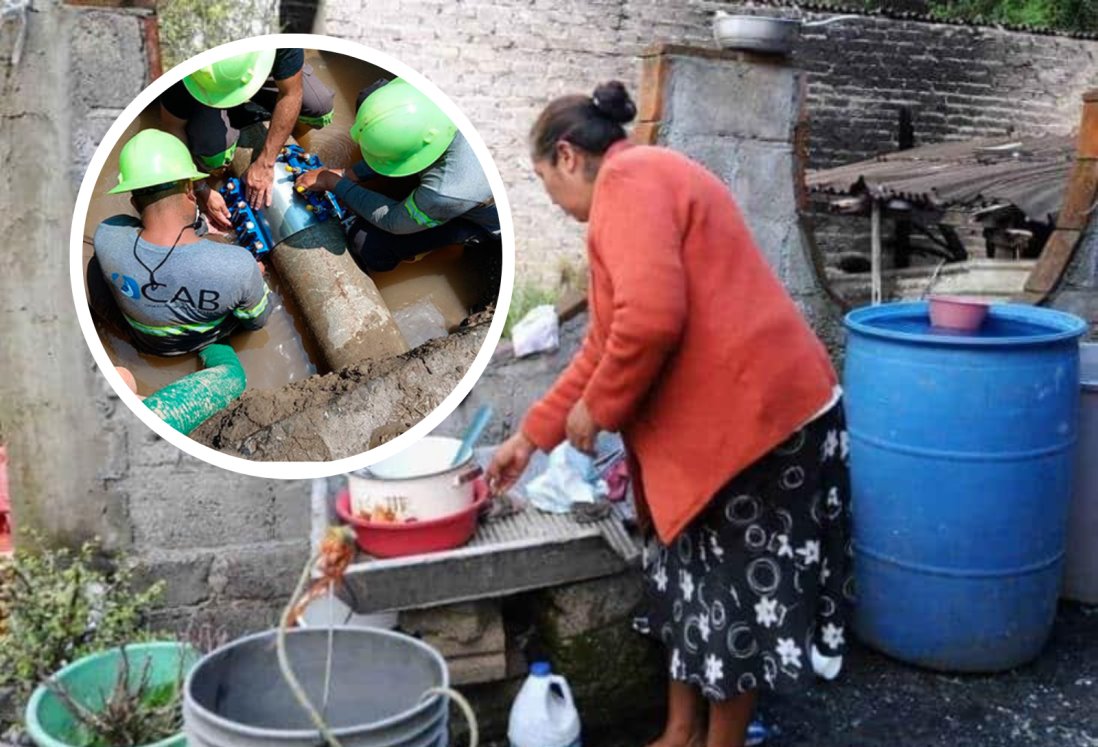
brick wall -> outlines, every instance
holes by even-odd
[[[708,37],[705,13],[685,3],[670,3],[659,0],[397,0],[381,3],[364,0],[327,0],[324,10],[327,33],[344,37],[381,49],[418,69],[448,93],[464,110],[487,143],[507,186],[515,223],[518,254],[516,284],[533,281],[554,282],[561,261],[583,262],[582,229],[549,202],[529,165],[525,138],[535,117],[548,100],[564,93],[589,92],[601,79],[621,78],[635,90],[640,78],[636,57],[653,39],[667,38],[705,44]]]
[[[559,260],[582,261],[581,228],[568,222],[546,199],[527,163],[525,135],[536,114],[549,99],[564,92],[589,91],[598,81],[617,76],[636,89],[641,71],[636,56],[653,41],[711,45],[710,17],[697,3],[656,0],[392,0],[382,3],[359,0],[325,0],[326,32],[375,46],[411,64],[447,91],[463,108],[488,143],[508,187],[516,226],[519,281],[554,282]],[[860,159],[894,148],[899,104],[911,105],[917,140],[925,143],[1003,133],[1014,127],[1020,132],[1069,131],[1077,120],[1079,96],[1097,71],[1098,43],[1079,39],[879,17],[867,17],[805,33],[795,60],[810,72],[808,106],[812,121],[810,167],[823,167]]]
[[[1098,41],[1030,34],[988,28],[866,17],[805,32],[795,59],[809,72],[809,110],[811,114],[810,166],[818,169],[850,162],[895,149],[899,107],[911,107],[917,145],[1009,133],[1068,133],[1078,125],[1081,94],[1091,86],[1097,72]]]

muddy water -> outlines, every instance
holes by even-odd
[[[456,327],[484,294],[479,262],[470,261],[459,245],[435,251],[418,262],[403,264],[392,272],[371,274],[406,337],[423,340],[423,319],[434,320],[427,326],[441,334]],[[272,390],[316,373],[319,356],[288,296],[281,294],[277,276],[268,268],[267,279],[274,307],[269,321],[262,331],[236,333],[228,341],[237,352],[246,371],[249,389]],[[354,105],[359,90],[387,73],[360,60],[326,52],[307,51],[307,60],[320,80],[336,93],[335,112],[332,124],[324,129],[299,134],[298,141],[332,167],[350,167],[361,158],[358,148],[348,135],[355,114]],[[114,364],[131,369],[137,381],[139,394],[146,395],[200,368],[197,354],[166,358],[139,353],[125,334],[101,325],[100,338]],[[85,223],[85,265],[92,254],[91,238],[97,225],[105,218],[120,214],[134,214],[127,195],[105,195],[117,179],[117,147],[99,176]],[[416,185],[410,180],[382,180],[368,185],[395,198],[403,197]],[[158,111],[151,107],[132,124],[119,142],[119,147],[141,128],[159,126]]]

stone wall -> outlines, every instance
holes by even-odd
[[[539,109],[556,94],[590,91],[601,80],[620,77],[635,90],[639,82],[638,54],[655,41],[711,45],[710,17],[700,3],[652,0],[398,0],[378,4],[369,0],[324,0],[325,31],[382,49],[422,71],[457,101],[485,138],[508,188],[516,225],[519,282],[555,283],[560,262],[583,263],[582,231],[549,203],[528,164],[525,136]],[[995,29],[871,16],[805,33],[794,61],[808,71],[808,109],[811,114],[810,167],[825,167],[894,149],[899,105],[911,106],[918,143],[1005,133],[1068,132],[1078,120],[1078,97],[1093,77],[1098,44],[1092,41]],[[730,3],[731,12],[747,7]]]
[[[214,620],[232,634],[266,627],[275,620],[308,551],[308,486],[304,483],[253,479],[226,472],[191,458],[160,439],[120,403],[94,366],[73,314],[68,272],[69,224],[76,189],[94,149],[113,120],[148,81],[147,10],[74,7],[45,2],[29,15],[27,46],[18,69],[6,68],[1,121],[9,168],[22,175],[21,186],[4,197],[5,235],[20,250],[0,254],[0,321],[5,331],[0,359],[0,435],[9,444],[11,489],[17,530],[38,529],[48,541],[74,543],[98,535],[109,549],[126,551],[139,565],[142,577],[167,581],[167,594],[158,621],[183,626],[194,616]],[[43,153],[72,165],[69,169],[42,168]]]

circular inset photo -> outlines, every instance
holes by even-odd
[[[319,35],[273,35],[234,42],[196,56],[157,79],[122,113],[98,148],[81,187],[73,222],[71,269],[76,312],[96,362],[121,399],[157,433],[194,456],[235,471],[266,477],[319,477],[357,469],[389,456],[431,430],[457,406],[483,371],[501,335],[513,281],[514,239],[503,183],[485,145],[462,112],[424,77],[378,50]]]

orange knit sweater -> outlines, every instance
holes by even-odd
[[[528,413],[521,429],[541,449],[549,451],[565,438],[565,419],[581,397],[600,428],[620,431],[633,458],[639,509],[650,517],[660,538],[668,543],[697,516],[723,484],[784,441],[827,403],[838,380],[826,352],[757,247],[726,185],[696,162],[668,149],[632,145],[621,141],[608,150],[596,180],[587,240],[590,270],[589,325],[582,348],[551,389]]]

